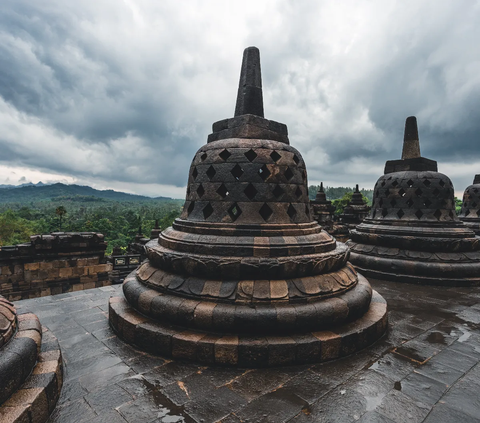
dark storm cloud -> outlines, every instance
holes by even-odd
[[[40,3],[27,0],[3,3],[0,15],[0,131],[1,161],[86,180],[112,181],[116,188],[123,183],[184,186],[191,157],[205,141],[214,121],[232,116],[242,49],[253,44],[261,49],[266,117],[288,124],[292,144],[305,156],[311,182],[329,181],[333,184],[374,184],[386,160],[400,157],[405,117],[415,114],[419,120],[422,154],[440,162],[479,164],[480,54],[478,50],[480,3],[470,1],[380,2],[282,1],[261,3],[201,1],[173,2],[99,0],[79,2],[48,1]],[[472,178],[465,173],[455,175],[456,186]]]

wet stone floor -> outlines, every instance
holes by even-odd
[[[50,419],[50,423],[131,423],[220,422],[227,423],[250,422],[324,422],[347,423],[352,422],[399,423],[480,422],[480,288],[443,288],[371,281],[373,286],[387,299],[389,307],[389,333],[370,348],[347,358],[323,364],[255,370],[205,367],[193,364],[166,360],[139,352],[117,339],[108,324],[108,297],[121,294],[120,285],[15,302],[20,311],[33,311],[60,341],[65,367],[65,380],[60,400]]]

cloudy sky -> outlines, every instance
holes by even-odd
[[[327,0],[230,1],[188,0],[81,0],[3,0],[0,15],[0,183],[64,181],[154,196],[184,197],[188,168],[196,150],[205,143],[213,122],[233,115],[243,48],[255,44],[261,51],[265,109],[265,117],[288,124],[291,144],[301,152],[307,162],[309,182],[348,187],[357,183],[369,189],[383,172],[384,160],[400,158],[405,117],[416,114],[419,124],[422,155],[438,161],[440,171],[450,176],[459,195],[480,169],[480,0],[331,1]]]

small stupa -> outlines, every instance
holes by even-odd
[[[374,342],[385,332],[387,318],[385,301],[348,262],[349,250],[344,244],[338,243],[313,220],[310,210],[305,163],[300,153],[289,145],[287,126],[264,118],[259,49],[250,46],[244,52],[235,116],[213,124],[213,132],[194,156],[189,172],[186,200],[181,217],[146,246],[148,260],[125,280],[123,290],[125,297],[111,298],[109,311],[111,326],[122,339],[152,353],[210,364],[257,367],[325,361],[350,354]]]
[[[356,269],[370,277],[380,279],[423,284],[454,285],[480,285],[480,244],[473,231],[464,225],[455,214],[454,189],[451,181],[447,176],[437,171],[437,162],[421,156],[416,117],[411,116],[406,120],[402,159],[386,162],[384,175],[380,177],[375,186],[372,209],[368,217],[350,233],[352,239],[346,243],[351,249],[350,259]]]
[[[328,200],[324,191],[323,182],[321,182],[319,189],[316,194],[315,200],[312,200],[311,203],[315,220],[321,225],[332,221],[335,209],[335,206],[332,205],[332,201]]]
[[[349,229],[353,229],[364,220],[367,216],[369,212],[370,208],[363,198],[361,193],[357,184],[351,199],[347,205],[344,209],[343,213],[339,215],[340,222],[346,225]]]
[[[474,231],[476,235],[480,235],[480,174],[476,174],[474,178],[473,184],[467,187],[464,192],[461,210],[459,215],[459,219],[468,227]]]

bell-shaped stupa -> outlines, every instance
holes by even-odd
[[[148,260],[125,280],[123,287],[125,298],[112,298],[110,304],[110,322],[117,334],[124,340],[150,352],[170,357],[188,359],[210,364],[249,366],[268,366],[323,361],[347,355],[374,342],[386,330],[386,303],[372,288],[367,280],[355,271],[348,261],[349,250],[321,229],[313,219],[310,210],[305,163],[300,153],[289,145],[286,125],[263,118],[263,108],[259,50],[250,46],[244,53],[235,113],[235,117],[215,123],[207,144],[198,150],[190,167],[186,200],[181,216],[155,240],[146,245]]]
[[[368,217],[350,233],[352,239],[347,243],[351,250],[351,261],[357,270],[371,277],[379,279],[425,284],[452,285],[480,285],[480,261],[479,242],[472,230],[466,227],[455,214],[454,189],[451,180],[445,175],[437,172],[437,162],[420,156],[420,149],[416,118],[410,116],[406,121],[402,160],[386,161],[384,176],[380,177],[375,186],[372,209]]]
[[[370,208],[363,198],[361,193],[357,184],[351,199],[340,216],[340,221],[344,224],[350,229],[353,229],[365,219],[369,212]]]
[[[311,205],[313,210],[314,218],[319,224],[325,224],[332,221],[335,209],[335,206],[332,205],[332,201],[327,200],[326,194],[323,187],[323,182],[321,182],[319,189],[316,194],[315,200],[311,200]]]
[[[459,215],[459,219],[464,222],[465,225],[474,231],[476,235],[480,235],[480,175],[476,174],[474,179],[473,184],[467,187],[464,192],[461,210]]]

